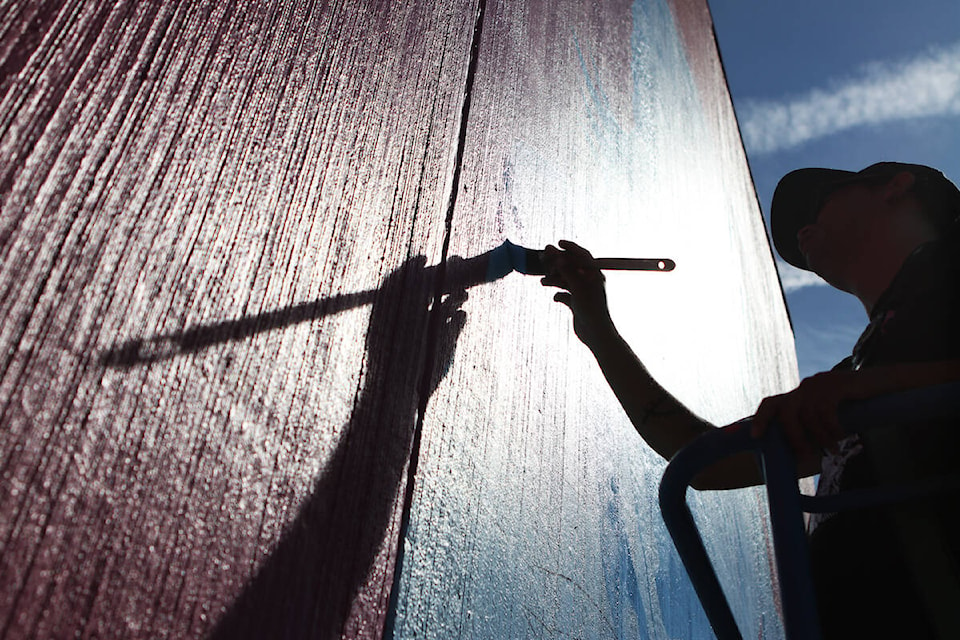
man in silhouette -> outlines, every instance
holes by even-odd
[[[752,421],[752,433],[760,436],[774,420],[780,423],[797,459],[802,477],[820,473],[819,494],[959,472],[960,430],[956,424],[922,425],[846,438],[836,417],[839,403],[960,379],[960,247],[957,218],[960,214],[960,191],[937,170],[921,165],[884,162],[857,172],[805,168],[787,174],[779,183],[770,209],[774,244],[785,261],[819,275],[831,285],[860,299],[871,322],[849,357],[832,369],[803,380],[794,391],[764,399]],[[822,627],[827,637],[933,637],[952,627],[944,606],[957,592],[957,563],[960,559],[957,493],[904,507],[850,511],[811,521],[811,554]],[[569,241],[545,250],[551,273],[541,283],[562,289],[554,298],[572,309],[575,332],[595,356],[607,380],[639,433],[653,449],[667,459],[697,436],[714,427],[688,410],[655,381],[615,328],[608,311],[602,275],[588,251]],[[762,481],[751,454],[717,464],[697,478],[696,487],[717,489],[749,486]]]

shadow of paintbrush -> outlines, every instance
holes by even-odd
[[[374,302],[380,288],[335,295],[249,316],[190,327],[181,331],[128,340],[105,351],[99,356],[99,362],[104,366],[127,367],[166,359],[179,355],[198,351],[217,344],[244,339],[262,333],[321,318]],[[448,259],[444,270],[440,271],[441,264],[424,267],[425,277],[443,277],[441,292],[447,294],[464,290],[476,285],[495,281],[515,271],[527,275],[544,275],[548,273],[544,260],[544,251],[522,247],[507,240],[494,249],[467,259],[454,256]],[[670,259],[596,258],[596,262],[601,269],[657,271],[671,271],[676,264]]]

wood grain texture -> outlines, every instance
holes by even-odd
[[[531,248],[571,238],[600,255],[663,255],[676,258],[677,269],[669,274],[605,274],[614,319],[658,379],[699,414],[722,425],[752,412],[762,396],[785,389],[797,381],[792,336],[722,74],[707,83],[696,77],[685,41],[694,38],[711,54],[704,68],[719,68],[708,20],[680,27],[672,5],[654,0],[597,3],[489,1],[487,8],[457,211],[453,223],[450,253],[468,256],[505,238]],[[689,638],[708,637],[711,633],[660,519],[655,495],[664,463],[636,437],[587,350],[572,335],[569,314],[536,279],[515,274],[471,291],[453,365],[428,406],[411,520],[405,544],[395,638]],[[760,495],[746,490],[726,495],[698,495],[692,499],[746,638],[782,635],[770,580],[769,554]]]
[[[653,496],[662,465],[632,434],[594,364],[570,332],[568,316],[533,279],[514,274],[475,287],[484,254],[507,238],[532,247],[567,236],[605,255],[663,255],[678,259],[674,273],[607,276],[614,315],[656,375],[695,410],[721,423],[751,411],[760,397],[795,382],[792,339],[702,1],[597,3],[308,1],[103,3],[63,0],[9,5],[0,20],[0,428],[0,637],[380,638],[388,610],[411,448],[418,463],[392,629],[395,637],[700,637],[706,624],[662,526]],[[726,584],[742,584],[733,604],[755,636],[778,634],[758,498],[748,494],[696,498]],[[472,44],[478,45],[472,86],[469,75]]]
[[[435,287],[476,6],[468,3],[240,2],[101,3],[68,0],[11,7],[2,24],[0,122],[0,461],[0,637],[379,637],[393,575],[399,508],[424,371],[428,307]]]

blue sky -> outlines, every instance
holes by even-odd
[[[960,180],[960,3],[955,0],[829,0],[709,0],[727,77],[764,216],[768,219],[769,203],[778,179],[786,172],[806,165],[858,170],[883,159],[934,165],[956,182]],[[794,328],[801,377],[830,367],[849,353],[866,322],[865,311],[855,298],[835,291],[811,276],[779,263]]]

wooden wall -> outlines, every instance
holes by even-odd
[[[609,284],[612,311],[638,352],[670,388],[704,416],[722,423],[751,412],[760,398],[796,382],[792,337],[716,51],[705,2],[693,0],[594,3],[485,0],[443,2],[61,2],[8,5],[0,22],[0,637],[258,638],[503,637],[698,637],[707,625],[661,524],[654,497],[662,463],[634,435],[586,350],[572,336],[568,315],[534,279],[516,274],[478,285],[484,254],[507,238],[534,247],[566,236],[606,255],[672,256],[679,264],[672,274],[611,274]],[[735,607],[749,635],[779,635],[758,495],[751,491],[694,498],[726,584],[736,584]]]

